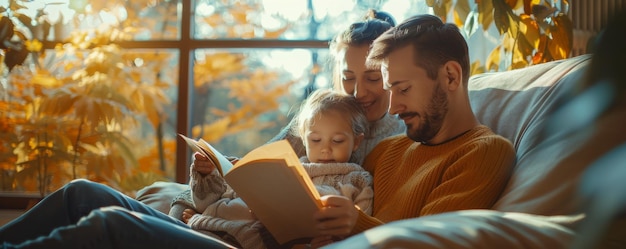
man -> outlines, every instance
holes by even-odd
[[[468,48],[465,40],[455,25],[443,23],[438,17],[430,15],[418,15],[407,20],[386,32],[374,41],[368,57],[368,64],[380,65],[385,87],[390,93],[389,113],[398,115],[406,124],[406,135],[399,135],[386,139],[376,146],[365,160],[364,166],[374,177],[374,194],[373,215],[369,216],[360,211],[346,197],[334,196],[322,197],[325,207],[314,215],[320,234],[327,236],[328,242],[335,238],[342,238],[391,221],[465,209],[489,209],[496,201],[509,179],[515,160],[515,154],[512,144],[504,138],[495,134],[487,127],[480,124],[471,110],[468,94],[469,62]],[[316,246],[325,244],[320,242]]]

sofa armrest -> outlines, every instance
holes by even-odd
[[[583,215],[561,216],[543,216],[510,212],[502,212],[490,210],[467,210],[420,217],[418,218],[397,221],[379,226],[325,247],[323,249],[338,248],[418,248],[422,249],[433,248],[525,248],[568,248],[575,235],[573,227],[583,219]]]
[[[137,192],[136,199],[141,202],[166,214],[168,214],[173,200],[176,196],[185,190],[188,189],[188,185],[174,182],[169,182],[159,181],[152,184],[141,189]]]

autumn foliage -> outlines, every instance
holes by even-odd
[[[11,10],[0,11],[2,24],[0,34],[8,46],[1,47],[4,55],[13,50],[25,55],[23,59],[14,61],[1,56],[0,70],[6,78],[0,86],[0,190],[35,191],[45,195],[73,179],[84,178],[107,184],[131,195],[137,190],[158,180],[170,180],[165,177],[173,172],[176,153],[176,134],[164,134],[164,125],[175,118],[175,105],[167,93],[178,87],[167,79],[176,78],[176,70],[162,70],[171,67],[173,53],[125,50],[117,42],[125,41],[140,31],[131,27],[142,18],[134,12],[119,27],[113,26],[108,29],[86,30],[74,32],[52,50],[44,50],[38,37],[22,35],[16,38],[11,20],[6,15],[22,7],[13,0]],[[226,87],[229,93],[228,97],[238,102],[225,110],[215,109],[202,110],[204,119],[193,125],[191,136],[204,138],[209,141],[218,141],[225,136],[246,130],[260,129],[276,124],[259,122],[257,118],[263,113],[277,109],[279,98],[287,93],[290,82],[277,87],[278,73],[266,70],[248,70],[242,55],[221,52],[207,53],[200,56],[194,66],[193,90],[205,99],[210,89]],[[143,1],[118,1],[129,9]],[[93,8],[104,8],[101,1],[91,1]],[[245,17],[234,21],[245,21]],[[144,4],[154,4],[149,0]]]
[[[480,29],[486,30],[494,24],[501,37],[503,42],[494,48],[486,61],[473,63],[473,73],[480,73],[486,71],[497,71],[521,68],[550,61],[568,58],[571,50],[573,37],[572,24],[567,15],[569,4],[568,0],[474,0],[476,10],[470,10],[470,0],[427,0],[427,4],[433,8],[435,14],[445,20],[450,12],[455,20],[450,20],[465,30],[468,36]],[[506,61],[507,68],[500,68],[502,61]]]
[[[233,134],[249,133],[248,139],[254,140],[260,130],[277,125],[275,120],[263,120],[258,117],[280,108],[281,99],[289,94],[289,87],[299,80],[290,78],[268,69],[244,54],[220,49],[195,50],[192,82],[174,82],[178,75],[176,54],[166,49],[135,50],[123,48],[120,44],[131,41],[138,34],[151,34],[145,40],[158,41],[179,39],[178,1],[135,0],[101,0],[70,1],[70,7],[84,17],[118,7],[125,10],[125,19],[103,28],[75,31],[54,46],[43,47],[42,43],[52,30],[61,34],[65,27],[62,22],[52,23],[41,21],[46,12],[40,9],[34,18],[19,14],[21,0],[10,0],[9,8],[0,8],[0,127],[0,191],[35,191],[45,195],[74,178],[85,178],[105,183],[129,194],[157,180],[171,180],[177,155],[176,148],[177,140],[172,128],[176,123],[176,103],[182,101],[191,101],[191,137],[217,142]],[[470,0],[426,0],[427,4],[445,21],[453,22],[469,34],[495,26],[502,40],[485,62],[473,62],[473,73],[514,69],[568,57],[572,44],[572,25],[566,14],[568,0],[474,0],[475,10],[470,9]],[[202,26],[199,39],[214,39],[222,37],[277,39],[296,23],[276,15],[273,30],[265,29],[254,12],[263,7],[257,1],[206,1],[213,12],[196,19]],[[190,84],[193,100],[171,98],[179,87],[175,84]],[[229,103],[222,109],[208,103],[216,90],[219,94],[218,102]],[[146,27],[160,27],[158,31],[150,32]],[[18,26],[27,28],[30,32],[19,31]],[[81,21],[73,20],[72,24],[79,25]],[[142,12],[147,6],[155,8]]]

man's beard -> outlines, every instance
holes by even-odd
[[[426,112],[421,114],[417,113],[410,113],[409,115],[419,116],[419,125],[415,127],[408,123],[406,133],[408,137],[417,142],[420,142],[427,145],[431,139],[432,140],[441,128],[445,117],[448,111],[448,105],[447,96],[438,83],[431,96],[431,100],[426,109]]]

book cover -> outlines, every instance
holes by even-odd
[[[284,244],[288,242],[317,236],[314,226],[313,213],[322,208],[320,196],[310,178],[290,144],[285,139],[271,143],[265,144],[249,152],[233,165],[228,162],[229,168],[222,168],[224,177],[226,181],[279,243]],[[182,136],[195,151],[209,150],[205,153],[227,159],[207,143],[208,147],[198,145],[199,141]]]

